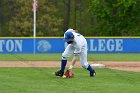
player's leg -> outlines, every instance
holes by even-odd
[[[67,58],[71,56],[73,54],[74,50],[73,46],[72,46],[69,44],[66,48],[64,52],[62,54],[61,67],[59,71],[55,72],[55,75],[58,76],[63,76],[64,72],[67,62]]]
[[[87,53],[82,52],[80,55],[80,61],[82,65],[82,67],[88,70],[89,72],[90,70],[90,76],[93,77],[97,74],[96,73],[94,69],[92,68],[90,64],[88,64],[87,59]]]
[[[72,55],[74,51],[74,47],[73,46],[69,44],[66,48],[64,52],[62,54],[61,69],[63,72],[64,72],[66,64],[67,64],[67,59]]]

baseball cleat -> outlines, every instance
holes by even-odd
[[[55,77],[56,76],[61,76],[62,77],[64,73],[65,72],[63,72],[60,70],[56,72],[54,72]]]
[[[96,76],[96,72],[92,73],[91,71],[90,73],[90,77],[95,77]]]

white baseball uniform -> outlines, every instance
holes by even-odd
[[[68,60],[66,59],[72,55],[72,54],[76,55],[80,55],[80,60],[81,64],[84,68],[88,68],[89,64],[88,66],[87,57],[87,42],[83,35],[80,34],[75,32],[72,32],[74,36],[74,38],[73,43],[69,44],[68,45],[62,55],[62,59],[64,60]]]

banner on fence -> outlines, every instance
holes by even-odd
[[[29,54],[36,53],[62,53],[64,50],[66,45],[63,39],[64,38],[35,38],[37,39],[31,38],[0,38],[0,52],[1,54],[18,53],[25,53]],[[88,52],[91,53],[140,53],[140,38],[85,38],[87,39],[88,47]]]

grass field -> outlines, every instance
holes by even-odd
[[[20,61],[24,60],[25,62],[25,60],[28,61],[60,61],[61,59],[61,54],[0,54],[0,61],[10,61],[8,60],[13,61],[17,61],[21,60]],[[88,60],[91,61],[140,61],[140,54],[135,54],[129,53],[131,54],[88,54]],[[72,57],[70,57],[69,59],[70,61]]]
[[[76,78],[70,79],[65,79],[58,77],[53,76],[52,73],[58,69],[56,68],[0,68],[0,93],[140,93],[140,81],[139,76],[140,78],[140,73],[129,72],[112,70],[110,69],[97,69],[96,67],[96,71],[98,72],[96,77],[94,78],[89,77],[89,73],[85,70],[81,68],[74,69],[75,77]]]
[[[97,72],[97,76],[94,78],[89,77],[89,72],[84,69],[80,68],[75,68],[74,70],[75,78],[69,79],[64,79],[60,77],[55,77],[52,73],[55,71],[59,69],[57,68],[0,68],[0,93],[140,93],[140,73],[138,72],[132,72],[113,70],[105,68],[95,68],[96,72]],[[60,61],[61,59],[61,54],[32,54],[34,55],[28,54],[1,54],[0,57],[0,61]],[[88,60],[91,61],[121,61],[139,61],[140,63],[140,54],[89,54],[88,56]]]

